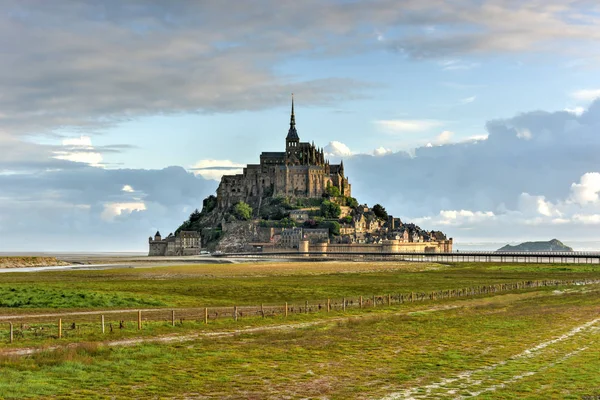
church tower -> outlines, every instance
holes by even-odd
[[[292,93],[292,103],[291,108],[290,127],[286,139],[286,149],[287,159],[294,155],[299,151],[299,146],[300,140],[296,129],[294,109],[294,99]]]

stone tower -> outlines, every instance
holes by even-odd
[[[286,139],[286,150],[288,157],[298,151],[300,140],[296,129],[294,107],[294,99],[292,93],[292,100],[290,121],[290,125]]]

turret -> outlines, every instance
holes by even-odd
[[[290,127],[286,139],[286,150],[293,149],[297,149],[299,145],[299,136],[298,136],[295,124],[294,104],[293,93],[292,96],[292,103],[291,108]]]
[[[161,236],[160,232],[158,231],[157,231],[154,237],[155,242],[156,241],[160,241],[162,239]]]

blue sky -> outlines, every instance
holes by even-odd
[[[600,169],[595,156],[600,148],[600,106],[593,101],[600,96],[600,51],[599,7],[594,1],[514,1],[510,0],[314,2],[178,2],[114,1],[48,2],[32,1],[4,1],[0,7],[0,147],[0,232],[6,237],[0,250],[108,251],[145,250],[145,238],[156,230],[171,231],[216,188],[221,173],[238,171],[244,164],[257,162],[260,151],[281,151],[289,121],[290,93],[295,92],[298,133],[302,139],[324,147],[332,160],[344,159],[355,196],[362,202],[384,204],[391,213],[431,229],[442,229],[459,241],[499,241],[534,239],[599,240],[600,208]]]

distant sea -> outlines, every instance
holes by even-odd
[[[148,251],[132,252],[88,252],[84,251],[78,252],[59,251],[53,252],[49,251],[41,252],[30,252],[24,251],[4,252],[0,251],[0,256],[43,256],[63,258],[78,257],[133,257],[146,256]],[[512,241],[508,242],[496,241],[483,242],[454,241],[453,246],[453,250],[466,251],[495,251],[507,244],[516,245],[528,240],[521,241]],[[565,245],[572,247],[576,251],[600,251],[600,241],[577,241],[561,240]],[[541,239],[534,239],[536,241]]]
[[[495,251],[507,244],[516,245],[529,240],[522,240],[524,241],[504,242],[463,242],[455,241],[453,244],[453,249],[461,251]],[[558,238],[560,240],[566,245],[570,247],[575,251],[600,251],[600,241],[574,241],[562,240]],[[530,241],[538,241],[538,239]]]

